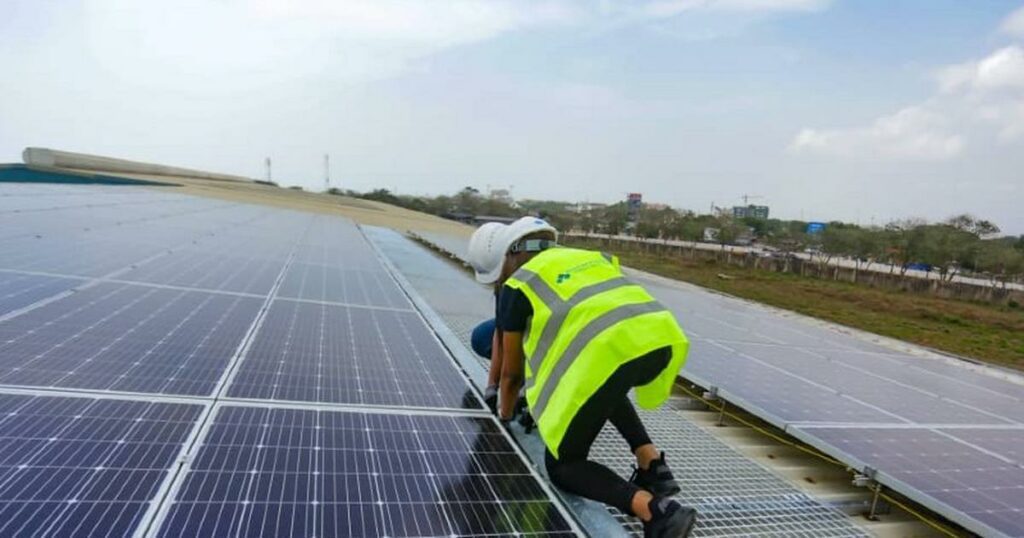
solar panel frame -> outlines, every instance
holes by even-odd
[[[0,534],[8,535],[8,526],[20,524],[11,535],[25,535],[28,525],[37,525],[32,536],[131,536],[146,519],[148,508],[159,499],[164,485],[177,468],[181,452],[188,444],[193,428],[206,408],[206,403],[170,400],[142,401],[124,397],[3,390],[0,394],[0,439]],[[98,528],[113,508],[119,507],[113,519],[113,528]],[[15,435],[8,435],[5,428],[16,427]],[[53,417],[52,421],[42,421],[40,417]],[[12,414],[11,405],[19,406]],[[175,425],[170,431],[165,425]]]

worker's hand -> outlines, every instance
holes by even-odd
[[[498,395],[498,385],[489,385],[484,392],[484,403],[489,408],[492,413],[497,413]]]

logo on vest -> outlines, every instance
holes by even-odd
[[[556,282],[558,284],[560,284],[565,281],[571,278],[571,274],[567,273],[562,273],[557,275]]]

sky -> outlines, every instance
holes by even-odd
[[[19,162],[24,146],[40,146],[259,177],[269,156],[275,182],[323,189],[323,154],[330,154],[332,186],[362,191],[384,187],[403,194],[449,194],[465,186],[511,189],[515,197],[611,203],[639,191],[645,200],[698,211],[749,202],[770,205],[773,217],[878,224],[907,217],[941,220],[964,211],[994,221],[1007,233],[1024,234],[1024,1],[944,0],[252,0],[2,0],[0,16],[0,162]]]

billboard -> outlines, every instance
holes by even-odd
[[[824,231],[826,224],[821,222],[808,222],[806,229],[806,234],[812,235],[820,233]]]

